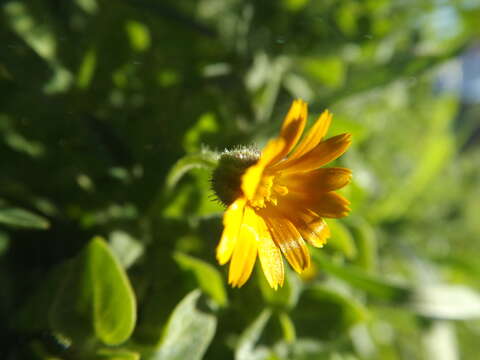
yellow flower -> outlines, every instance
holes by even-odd
[[[329,229],[323,218],[339,218],[347,215],[349,211],[349,201],[334,191],[350,183],[351,173],[349,169],[337,167],[327,168],[321,167],[342,155],[351,144],[351,135],[347,133],[323,140],[332,119],[332,114],[325,110],[297,147],[296,145],[303,132],[307,117],[307,103],[295,99],[284,121],[279,137],[269,141],[259,157],[253,150],[227,152],[226,158],[235,158],[237,162],[246,164],[243,169],[238,165],[235,177],[225,175],[219,180],[231,179],[231,184],[227,200],[222,199],[229,205],[223,217],[224,229],[216,253],[218,261],[222,265],[230,261],[229,274],[229,283],[234,287],[240,287],[249,279],[258,254],[263,271],[270,286],[275,289],[284,282],[284,268],[282,254],[298,274],[310,266],[310,255],[306,243],[318,247],[322,247],[330,235]],[[214,174],[214,189],[218,180]]]

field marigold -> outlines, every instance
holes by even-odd
[[[224,229],[216,253],[218,261],[222,265],[230,261],[228,282],[234,287],[240,287],[249,279],[258,254],[265,277],[272,288],[276,289],[284,283],[284,269],[282,253],[294,270],[300,273],[310,266],[310,256],[306,242],[316,247],[322,247],[330,235],[329,229],[323,218],[339,218],[347,215],[349,211],[349,201],[333,191],[341,188],[350,182],[351,170],[339,167],[323,168],[321,167],[341,156],[351,144],[351,135],[346,133],[322,141],[331,123],[332,115],[328,111],[324,111],[298,146],[296,146],[304,130],[307,117],[307,104],[301,100],[294,100],[282,126],[280,136],[269,141],[261,153],[248,148],[241,148],[223,153],[213,176],[213,187],[218,196],[228,207],[223,218]]]

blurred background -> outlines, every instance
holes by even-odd
[[[0,359],[185,359],[319,359],[340,360],[369,359],[478,359],[480,326],[480,0],[290,0],[268,1],[212,0],[118,0],[14,0],[0,2]],[[327,107],[335,116],[329,136],[351,131],[354,145],[337,164],[353,169],[353,182],[342,192],[353,202],[351,216],[331,223],[332,237],[325,249],[312,250],[314,265],[303,277],[289,272],[285,286],[276,293],[269,288],[258,268],[243,289],[231,289],[226,283],[226,267],[219,267],[213,255],[221,233],[223,207],[213,200],[209,182],[213,151],[253,143],[260,147],[277,132],[294,97],[309,102],[309,125]]]

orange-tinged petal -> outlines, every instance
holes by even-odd
[[[281,217],[265,217],[268,227],[276,244],[281,250],[287,260],[296,272],[301,272],[310,266],[310,255],[307,247],[299,232],[291,222],[287,218]]]
[[[243,222],[241,225],[238,240],[235,245],[232,256],[229,269],[229,283],[234,287],[241,287],[249,278],[253,269],[256,259],[259,242],[259,231],[257,228],[257,217],[254,211],[251,207],[247,206],[244,213]]]
[[[330,236],[330,231],[325,221],[316,213],[306,207],[306,204],[299,201],[294,201],[287,199],[283,199],[278,211],[282,213],[283,216],[291,221],[297,229],[304,240],[316,247],[322,247],[326,244],[327,240]]]
[[[347,150],[351,143],[351,134],[345,133],[321,142],[311,151],[301,157],[289,162],[284,162],[279,164],[274,167],[273,171],[281,171],[285,173],[305,172],[317,169],[326,164],[334,160],[343,154]]]
[[[223,222],[224,228],[220,242],[216,250],[217,259],[221,265],[227,263],[231,258],[233,250],[235,247],[244,215],[244,211],[246,200],[245,198],[239,198],[228,207],[223,217]]]
[[[322,193],[308,192],[295,192],[291,191],[282,201],[282,204],[278,204],[284,208],[293,209],[300,209],[290,211],[291,215],[289,216],[296,216],[297,213],[304,211],[312,211],[317,217],[336,218],[347,216],[351,210],[349,206],[351,204],[347,199],[335,192]]]
[[[318,119],[309,131],[305,138],[301,142],[295,150],[290,156],[287,161],[290,161],[294,159],[299,158],[310,151],[318,145],[327,132],[330,126],[332,118],[332,114],[327,110],[325,110]]]
[[[288,113],[284,120],[279,138],[284,140],[284,145],[280,152],[276,154],[276,156],[267,164],[273,164],[281,160],[294,148],[301,136],[305,127],[307,116],[307,104],[301,100],[295,100],[292,104]]]
[[[324,193],[317,196],[312,196],[309,201],[306,202],[305,206],[309,208],[321,217],[334,218],[338,218],[342,217],[347,216],[350,211],[349,207],[350,203],[347,199],[340,195],[334,192],[330,192],[328,193]]]
[[[278,285],[283,286],[284,280],[284,268],[280,250],[276,245],[263,219],[257,215],[258,219],[258,223],[257,227],[260,235],[260,240],[258,249],[258,253],[262,268],[269,285],[277,291]]]
[[[291,173],[280,177],[279,181],[287,187],[289,191],[306,192],[328,192],[342,188],[350,182],[352,173],[348,168],[335,167],[330,168],[322,168],[310,172],[298,173]]]
[[[327,240],[330,236],[330,231],[328,226],[324,220],[320,218],[316,218],[318,219],[309,223],[298,223],[297,228],[304,239],[310,244],[315,247],[322,247],[326,244]]]

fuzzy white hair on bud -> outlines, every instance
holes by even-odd
[[[213,172],[211,181],[213,190],[220,201],[227,206],[234,202],[238,197],[242,195],[241,184],[241,180],[242,176],[248,168],[256,163],[260,157],[260,151],[254,147],[241,147],[231,150],[225,150],[220,156],[217,166]]]

